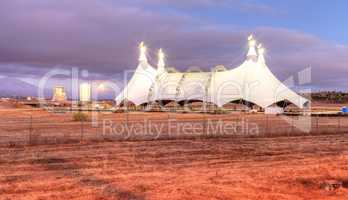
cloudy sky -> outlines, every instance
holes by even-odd
[[[222,64],[231,69],[237,66],[244,60],[247,49],[246,37],[253,32],[258,41],[263,43],[267,50],[266,58],[270,68],[281,81],[290,76],[295,76],[300,71],[308,67],[312,68],[312,80],[311,87],[315,90],[348,90],[348,15],[346,10],[348,2],[343,0],[325,1],[302,0],[184,0],[37,0],[0,0],[0,77],[14,87],[0,86],[0,89],[18,91],[18,79],[35,85],[48,72],[53,69],[70,70],[74,66],[81,70],[88,70],[90,79],[120,81],[123,71],[135,69],[137,62],[137,46],[140,41],[145,41],[149,49],[149,61],[155,65],[157,48],[163,48],[168,56],[168,65],[184,70],[194,65],[207,70],[216,65]]]

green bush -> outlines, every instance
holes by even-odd
[[[215,110],[215,114],[227,114],[228,113],[225,109],[221,108],[218,108]]]
[[[73,120],[76,121],[87,121],[88,119],[88,118],[87,114],[81,112],[77,112],[73,114]]]

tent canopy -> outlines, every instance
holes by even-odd
[[[241,65],[233,69],[216,70],[216,68],[209,72],[192,71],[184,72],[169,71],[165,66],[163,51],[159,51],[159,56],[158,69],[153,68],[148,62],[145,55],[146,51],[146,47],[141,42],[140,51],[139,64],[135,71],[133,76],[124,89],[116,98],[117,105],[125,99],[127,99],[138,105],[148,102],[160,101],[164,100],[181,102],[185,101],[196,100],[213,103],[220,107],[229,102],[240,100],[251,102],[263,108],[269,107],[278,102],[289,102],[302,109],[306,107],[309,101],[296,93],[290,89],[277,79],[269,69],[266,64],[262,45],[256,46],[256,42],[251,35],[249,38],[249,50],[247,54],[246,59]]]

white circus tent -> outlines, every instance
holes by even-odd
[[[157,70],[152,67],[148,62],[146,56],[146,48],[142,42],[139,47],[140,51],[139,64],[134,73],[132,77],[124,89],[116,98],[116,100],[117,104],[121,104],[120,103],[125,101],[129,101],[135,104],[135,105],[139,105],[148,101],[148,95],[151,88],[155,80],[156,76]]]
[[[179,102],[196,100],[200,101],[213,103],[220,107],[227,103],[239,100],[250,102],[263,108],[269,107],[276,103],[284,101],[290,102],[300,108],[305,108],[308,104],[308,100],[297,94],[277,79],[269,69],[266,64],[264,56],[264,49],[261,44],[257,46],[256,42],[252,36],[249,37],[249,50],[245,61],[239,67],[229,70],[214,70],[210,72],[193,71],[183,72],[171,71],[166,68],[162,49],[159,53],[159,60],[157,69],[155,69],[148,64],[146,57],[146,48],[142,42],[140,46],[140,53],[139,64],[133,76],[125,88],[116,99],[117,104],[127,100],[132,102],[137,105],[158,101],[174,101]]]

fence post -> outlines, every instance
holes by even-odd
[[[327,115],[327,132],[330,133],[330,119]]]
[[[203,131],[203,137],[202,138],[206,137],[205,136],[205,120],[206,116],[205,118],[205,113],[203,113],[203,117],[202,122],[203,127],[201,128],[203,128],[202,133]]]
[[[241,127],[240,125],[241,129],[241,134],[245,137],[246,136],[245,127],[244,120],[244,116],[240,116],[241,117],[238,117],[239,122],[240,120]],[[223,122],[224,124],[224,121]]]
[[[149,135],[150,133],[148,125],[150,124],[148,122],[149,120],[147,116],[145,117],[143,123],[144,121],[144,128],[145,134],[144,132],[145,137]]]
[[[316,116],[316,126],[317,134],[319,134],[319,118],[320,117]]]
[[[209,136],[209,121],[210,123],[209,117],[206,117],[205,122],[205,135],[208,136]]]
[[[291,136],[291,134],[295,135],[294,132],[294,118],[293,120],[294,116],[292,116],[291,119],[291,130],[289,136]]]
[[[340,117],[338,117],[338,131],[336,132],[340,133],[341,131],[341,126]]]
[[[269,131],[269,116],[270,115],[266,114],[266,138],[268,134],[269,137],[271,137],[271,135]]]
[[[169,139],[171,135],[170,124],[171,123],[170,120],[170,112],[168,112],[167,119],[167,135],[168,139]]]
[[[30,115],[30,120],[29,124],[30,122],[29,127],[29,145],[33,144],[32,143],[32,130],[33,128],[32,115]]]
[[[127,106],[126,117],[126,128],[128,138],[129,136],[129,121],[128,123],[129,119],[129,115],[128,111],[129,113],[128,108]]]
[[[83,120],[81,120],[80,123],[80,130],[81,132],[80,139],[81,144],[83,140],[84,128]]]

